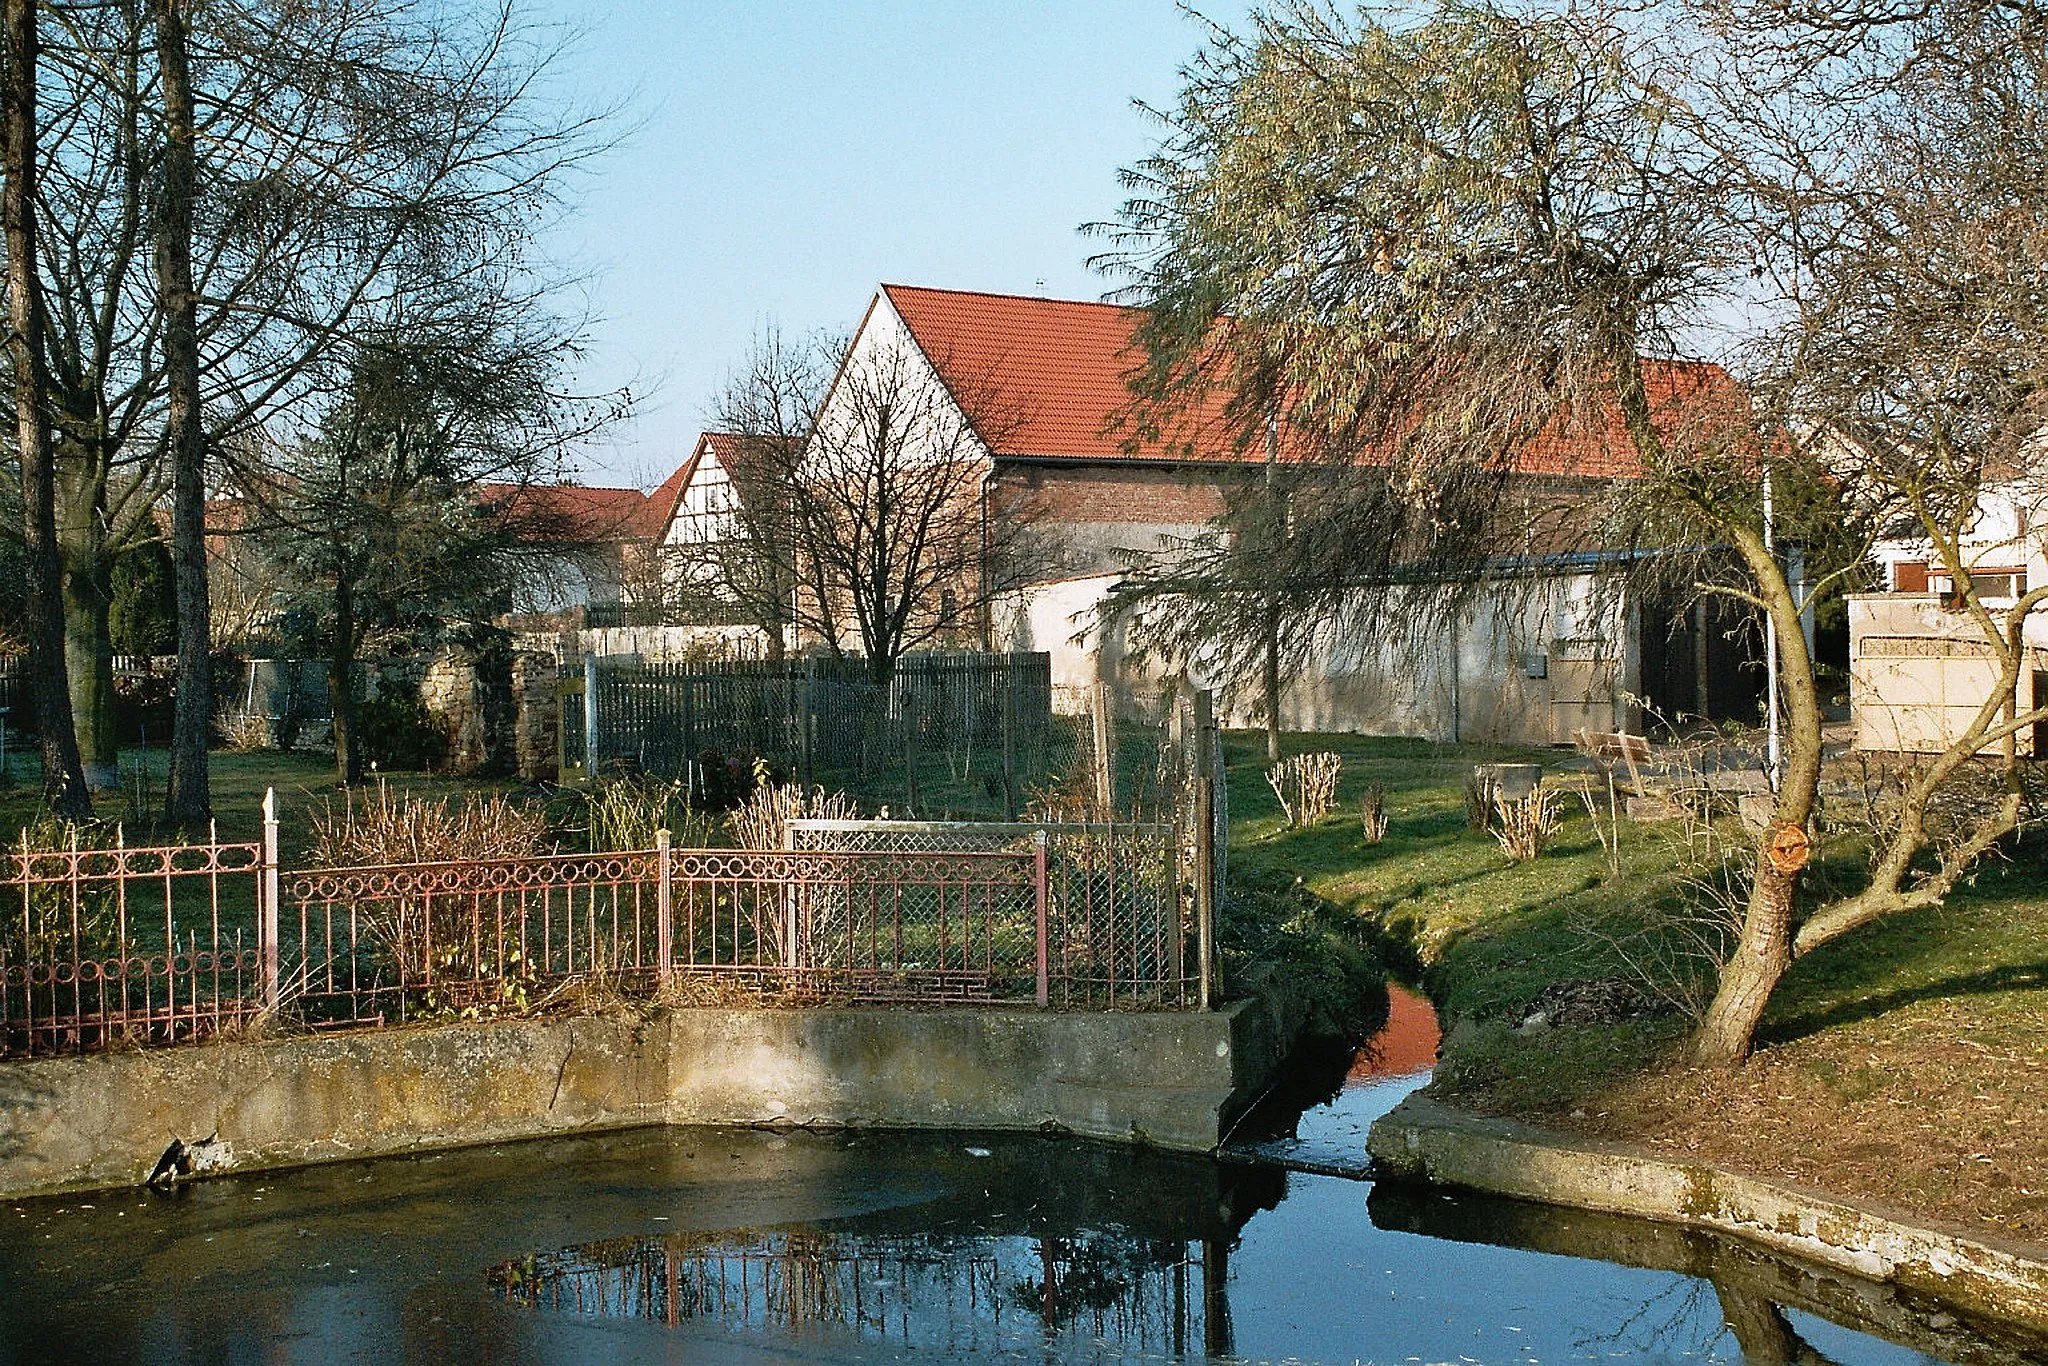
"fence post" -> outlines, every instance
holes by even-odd
[[[586,780],[595,778],[599,770],[598,739],[598,665],[595,651],[587,651],[584,656],[584,772]]]
[[[1198,969],[1198,1006],[1205,1012],[1213,1007],[1213,935],[1215,886],[1214,831],[1213,820],[1215,787],[1213,778],[1205,772],[1197,781],[1196,862],[1195,892]]]
[[[805,790],[809,791],[815,782],[813,747],[813,730],[815,714],[815,659],[807,656],[804,662],[804,670],[800,687],[800,700],[797,719],[800,730],[800,764],[801,780]]]
[[[672,981],[672,832],[664,828],[656,830],[657,876],[656,920],[658,965],[657,978],[661,987],[666,988]]]
[[[262,968],[264,1009],[274,1016],[281,1004],[279,926],[280,879],[279,874],[279,827],[275,790],[267,787],[262,806],[263,822],[262,865],[258,891],[259,899],[258,933]]]
[[[1016,684],[1019,671],[1014,661],[1002,672],[1001,735],[1002,746],[1004,821],[1017,821],[1020,806],[1016,756]]]
[[[1114,788],[1114,758],[1111,732],[1109,683],[1099,680],[1094,686],[1092,710],[1096,798],[1100,818],[1107,818],[1113,812]]]
[[[1036,919],[1036,1004],[1042,1008],[1049,1007],[1049,958],[1048,842],[1046,830],[1035,831],[1034,854],[1034,892]]]

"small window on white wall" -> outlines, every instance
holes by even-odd
[[[1986,567],[1971,570],[1970,579],[1980,602],[2010,601],[2025,595],[2027,591],[2027,571],[2022,567]],[[1962,605],[1962,596],[1951,574],[1935,572],[1928,575],[1927,590],[1941,594],[1946,605],[1953,607]]]

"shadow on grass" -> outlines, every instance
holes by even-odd
[[[1760,1032],[1761,1043],[1784,1043],[1815,1035],[1825,1030],[1869,1020],[1914,1004],[1935,1000],[2048,989],[2048,960],[2009,964],[1977,972],[1947,976],[1888,991],[1864,995],[1767,1023]]]

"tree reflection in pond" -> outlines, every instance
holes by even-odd
[[[612,1240],[508,1261],[489,1270],[487,1283],[508,1301],[528,1308],[581,1315],[641,1319],[676,1327],[687,1321],[714,1321],[733,1331],[830,1329],[956,1352],[1032,1339],[1070,1359],[1083,1348],[1149,1355],[1228,1352],[1225,1252],[1219,1240],[1186,1242],[1142,1237],[1124,1230],[1090,1230],[1063,1236],[912,1235],[808,1229],[694,1233]]]

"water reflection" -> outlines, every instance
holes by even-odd
[[[1389,984],[1385,1022],[1364,1045],[1354,1050],[1333,1047],[1309,1048],[1291,1058],[1278,1083],[1234,1125],[1226,1145],[1231,1154],[1284,1164],[1298,1170],[1363,1176],[1369,1172],[1365,1139],[1372,1123],[1412,1091],[1426,1084],[1436,1060],[1441,1035],[1435,1013],[1427,998],[1398,984]]]
[[[732,1331],[785,1335],[829,1328],[913,1348],[964,1352],[997,1351],[1028,1339],[1063,1361],[1107,1353],[1186,1356],[1192,1351],[1226,1355],[1231,1349],[1227,1293],[1227,1243],[1144,1238],[1123,1231],[1084,1231],[1068,1237],[925,1236],[801,1230],[618,1239],[504,1263],[489,1271],[486,1282],[507,1301],[531,1309],[646,1320],[674,1328],[693,1320],[711,1320]]]

